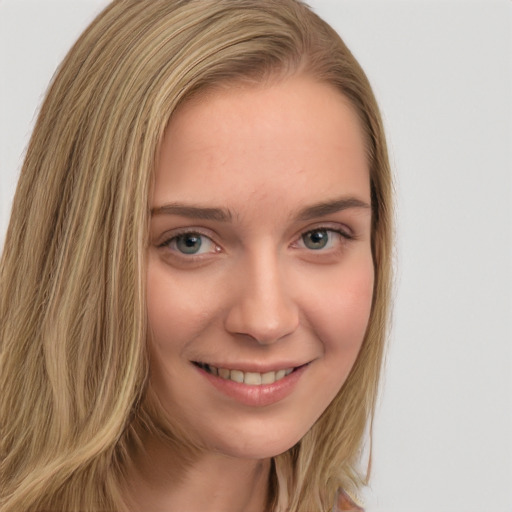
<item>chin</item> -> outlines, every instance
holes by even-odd
[[[226,456],[244,459],[267,459],[282,454],[291,448],[302,439],[309,429],[305,427],[299,430],[296,425],[291,428],[285,428],[281,425],[273,425],[268,423],[256,429],[243,429],[245,431],[229,432],[229,435],[222,436],[217,436],[216,440],[211,439],[208,444],[215,452],[220,453]]]
[[[295,445],[300,439],[299,437],[294,443],[279,441],[274,441],[270,443],[264,443],[258,444],[251,441],[247,444],[234,446],[230,445],[224,445],[216,447],[216,452],[229,457],[240,459],[247,459],[262,460],[271,458],[279,455],[285,452]]]

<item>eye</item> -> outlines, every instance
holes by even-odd
[[[306,248],[314,251],[318,251],[324,249],[332,249],[344,241],[344,240],[349,238],[349,236],[339,231],[323,228],[319,228],[303,233],[301,237],[302,243]]]
[[[327,230],[322,229],[308,232],[302,235],[302,239],[305,246],[309,249],[316,250],[325,248],[329,242],[329,234]]]
[[[208,253],[212,253],[217,251],[217,246],[208,236],[195,232],[187,232],[174,236],[163,244],[162,247],[166,247],[173,251],[180,253],[184,255],[189,255],[193,256]]]

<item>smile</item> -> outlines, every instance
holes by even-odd
[[[294,368],[288,368],[264,373],[252,372],[245,372],[241,370],[234,369],[220,368],[204,363],[194,363],[199,367],[211,374],[222,378],[226,380],[230,380],[238,383],[242,383],[251,386],[269,385],[278,381],[291,374],[294,370]]]
[[[310,368],[310,363],[295,365],[288,363],[286,367],[273,370],[269,368],[261,368],[265,372],[257,372],[255,367],[247,367],[243,370],[235,369],[236,365],[230,368],[199,362],[192,362],[199,372],[211,386],[223,395],[241,404],[252,407],[263,407],[277,403],[291,395],[304,374]]]

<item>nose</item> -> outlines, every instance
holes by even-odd
[[[237,282],[234,286],[233,300],[225,321],[225,327],[227,331],[234,335],[249,337],[263,345],[272,344],[293,333],[299,325],[299,310],[295,300],[291,296],[290,284],[289,280],[283,271],[277,257],[255,257],[240,268],[240,273],[236,276]]]

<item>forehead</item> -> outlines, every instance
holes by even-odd
[[[246,206],[248,201],[258,203],[263,207],[273,205],[276,200],[313,201],[327,196],[353,195],[370,202],[369,173],[362,127],[354,108],[343,95],[332,87],[305,76],[295,76],[276,83],[258,86],[238,85],[212,91],[181,106],[169,123],[162,144],[156,172],[152,206],[157,207],[167,201],[177,200],[231,202]]]

